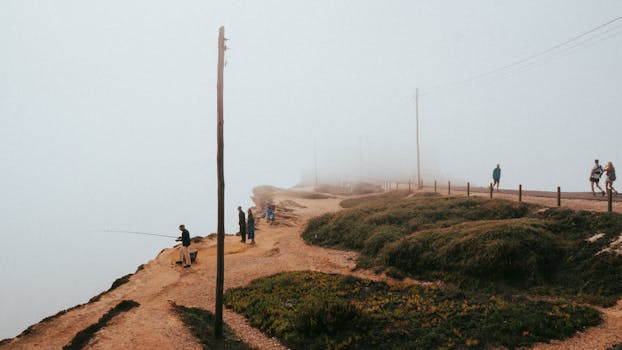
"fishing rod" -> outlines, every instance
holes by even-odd
[[[161,234],[153,233],[141,232],[133,231],[113,230],[97,230],[92,232],[101,232],[120,233],[124,233],[142,235],[156,236],[160,237],[173,238],[177,239],[178,237],[177,236],[173,236]]]

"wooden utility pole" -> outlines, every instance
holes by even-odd
[[[224,145],[223,136],[223,83],[224,51],[226,50],[224,32],[224,26],[219,27],[218,48],[217,85],[217,179],[218,183],[217,216],[217,263],[216,286],[215,317],[215,339],[222,339],[223,335],[223,300],[224,278],[224,193],[225,188],[223,162],[223,149]]]
[[[314,139],[314,169],[315,185],[317,188],[318,184],[318,180],[317,161],[317,144],[315,136]]]
[[[423,188],[423,184],[421,179],[420,166],[420,152],[419,131],[419,102],[418,87],[416,90],[416,94],[415,98],[416,102],[416,132],[417,154],[417,185],[418,189],[422,189]]]

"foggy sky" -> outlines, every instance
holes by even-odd
[[[420,88],[420,125],[424,181],[450,177],[486,185],[497,162],[503,167],[501,187],[549,190],[588,190],[588,173],[594,158],[622,165],[619,141],[621,98],[622,27],[570,50],[543,57],[530,66],[505,71],[465,84],[456,83],[539,52],[622,14],[620,1],[261,1],[37,1],[7,0],[0,2],[0,179],[2,184],[0,234],[0,338],[13,336],[43,317],[86,300],[172,243],[165,239],[99,234],[92,230],[111,229],[176,234],[177,224],[186,223],[193,235],[215,232],[216,185],[215,148],[217,29],[224,24],[228,40],[225,75],[225,161],[228,231],[234,233],[236,205],[250,206],[251,188],[260,184],[292,187],[313,170],[315,139],[319,178],[407,178],[415,174],[415,89]]]

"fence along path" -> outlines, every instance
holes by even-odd
[[[410,189],[415,191],[428,192],[436,192],[442,195],[461,196],[473,196],[490,198],[490,187],[475,187],[464,182],[464,185],[448,182],[439,181],[434,184],[424,184],[423,189],[417,190],[413,183],[404,182],[392,182],[386,181],[384,185],[385,190],[396,190],[394,189],[406,190]],[[594,196],[589,192],[564,192],[560,190],[560,206],[574,210],[605,211],[609,211],[608,195],[603,196],[598,193]],[[521,198],[522,202],[535,204],[552,207],[558,206],[558,195],[557,188],[553,191],[526,191],[523,186]],[[506,189],[500,188],[500,191],[493,190],[492,197],[509,200],[519,201],[519,189]],[[622,213],[622,196],[612,196],[611,211]]]

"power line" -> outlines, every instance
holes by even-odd
[[[452,86],[466,84],[489,76],[515,67],[534,60],[550,53],[587,36],[622,19],[622,15],[588,30],[569,39],[526,57],[505,65],[495,68],[491,70],[476,74],[472,76],[450,84],[446,84],[445,86]],[[588,42],[593,39],[588,39],[576,45],[566,49],[570,50]],[[443,85],[437,85],[431,89],[438,89],[444,87]],[[612,29],[605,32],[607,33],[618,28],[617,26]],[[425,95],[429,95],[428,91]]]

